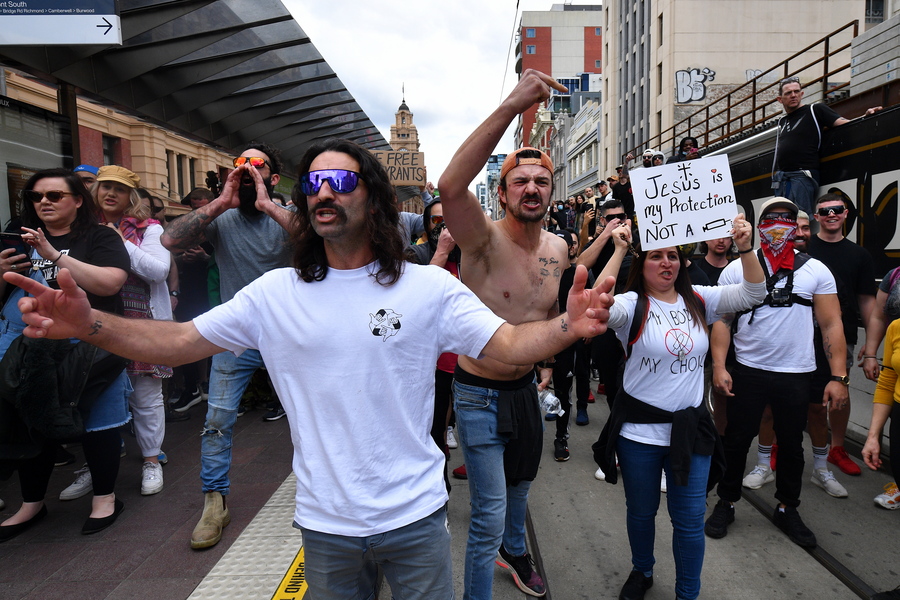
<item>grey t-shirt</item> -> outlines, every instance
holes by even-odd
[[[275,220],[264,214],[250,218],[243,215],[239,209],[229,209],[211,222],[205,230],[205,235],[215,248],[215,258],[220,272],[220,293],[223,302],[231,300],[238,291],[268,271],[278,268],[289,266],[291,262],[291,247],[289,241],[289,234]]]

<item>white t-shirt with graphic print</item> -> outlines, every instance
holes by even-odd
[[[267,273],[237,293],[232,300],[193,320],[204,339],[238,354],[247,348],[259,349],[286,412],[294,446],[293,469],[297,477],[295,520],[303,527],[325,533],[361,537],[393,530],[428,516],[448,501],[443,477],[444,455],[430,437],[434,400],[434,366],[442,351],[478,357],[503,320],[493,314],[471,291],[440,267],[405,264],[403,276],[392,286],[379,285],[370,274],[370,266],[353,270],[329,270],[323,282],[304,283],[292,268],[278,269]]]

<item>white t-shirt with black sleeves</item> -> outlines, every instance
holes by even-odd
[[[816,370],[815,353],[813,343],[814,330],[813,307],[795,303],[789,307],[773,307],[765,305],[757,308],[750,323],[751,313],[744,314],[739,319],[736,333],[733,338],[737,363],[754,368],[784,373],[807,373]],[[793,293],[811,301],[814,295],[827,294],[837,294],[837,288],[831,271],[819,260],[811,258],[793,273]],[[720,276],[719,285],[734,283],[741,273],[738,260],[727,266]],[[774,286],[782,289],[787,284],[787,277],[783,277]]]
[[[670,412],[698,406],[702,403],[704,362],[709,346],[708,335],[701,324],[695,322],[680,294],[675,303],[669,303],[650,297],[648,315],[641,334],[633,346],[623,374],[623,389],[630,395],[646,403]],[[722,314],[747,308],[761,301],[765,296],[765,283],[753,284],[742,280],[738,285],[724,286],[693,286],[693,290],[704,299],[706,324],[714,322]],[[616,295],[610,311],[609,325],[623,345],[627,345],[637,300],[637,292]],[[620,432],[623,437],[645,444],[669,446],[672,424],[639,424],[625,422]]]
[[[470,290],[440,267],[405,264],[403,276],[392,286],[379,285],[370,273],[373,265],[353,270],[329,269],[324,281],[306,283],[289,267],[268,272],[236,294],[232,300],[193,320],[204,339],[238,354],[247,348],[259,349],[286,412],[294,446],[293,469],[297,477],[295,520],[303,527],[324,533],[362,537],[393,530],[428,516],[448,501],[443,475],[444,455],[430,437],[434,397],[434,365],[443,351],[478,357],[503,320],[492,313]]]

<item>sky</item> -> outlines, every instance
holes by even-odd
[[[460,145],[512,90],[518,79],[515,73],[514,36],[522,11],[549,10],[555,2],[548,0],[460,0],[450,2],[395,0],[331,0],[324,2],[313,0],[282,0],[321,54],[387,140],[405,89],[405,100],[413,116],[428,171],[428,179],[436,184],[441,174]],[[514,142],[511,127],[494,153],[507,153],[513,149]],[[600,4],[599,0],[572,0],[571,4]]]

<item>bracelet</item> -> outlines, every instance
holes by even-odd
[[[61,250],[60,252],[56,259],[50,260],[51,263],[56,264],[58,260],[60,260],[63,255],[63,253]]]
[[[866,359],[876,359],[877,361],[877,356],[867,355],[865,355],[861,358]]]
[[[739,250],[738,253],[739,254],[741,255],[753,252],[754,249],[752,247],[746,250]]]

